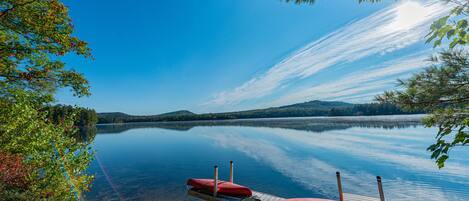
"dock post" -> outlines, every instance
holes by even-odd
[[[340,201],[344,201],[344,198],[343,194],[341,181],[340,172],[337,171],[336,173],[338,188],[339,195]]]
[[[382,185],[382,180],[380,176],[375,177],[377,178],[378,190],[379,191],[380,201],[385,201],[384,193]]]
[[[230,183],[233,183],[233,161],[230,161],[230,178],[229,179]]]
[[[215,165],[214,168],[214,183],[213,196],[215,197],[217,196],[218,186],[218,166]]]

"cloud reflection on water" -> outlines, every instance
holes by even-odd
[[[229,128],[228,133],[226,128],[220,127],[218,128],[201,128],[193,131],[210,139],[223,148],[234,149],[270,166],[284,175],[306,187],[322,194],[327,197],[336,197],[335,171],[340,170],[344,178],[344,187],[347,192],[376,196],[376,186],[374,178],[378,171],[368,169],[366,165],[359,169],[348,169],[341,164],[335,163],[341,158],[334,158],[320,159],[313,154],[299,155],[294,152],[301,147],[326,150],[357,158],[363,158],[374,165],[391,165],[399,171],[415,173],[433,177],[433,179],[465,185],[469,185],[469,166],[449,161],[445,169],[438,170],[432,160],[428,159],[428,154],[424,148],[399,144],[400,141],[417,140],[427,137],[422,131],[407,135],[400,130],[387,130],[383,133],[380,129],[355,128],[338,131],[332,131],[320,134],[311,132],[283,129],[261,128]],[[384,177],[385,189],[388,198],[392,200],[430,200],[458,200],[458,196],[444,191],[441,186],[430,183],[415,182],[401,177],[389,178]],[[294,143],[299,147],[293,147],[289,145]]]
[[[274,194],[279,193],[272,189],[284,188],[288,191],[300,188],[298,192],[332,198],[337,196],[335,173],[338,169],[342,174],[345,192],[377,196],[375,176],[380,175],[383,179],[386,197],[391,200],[468,200],[469,192],[464,191],[469,185],[469,164],[466,158],[468,152],[454,151],[444,170],[438,170],[425,149],[433,140],[435,129],[428,129],[416,125],[414,116],[386,116],[382,117],[295,118],[284,119],[187,122],[102,125],[99,129],[101,145],[110,144],[119,148],[119,159],[124,154],[138,155],[141,159],[125,158],[128,162],[133,161],[134,165],[125,168],[115,164],[107,166],[115,168],[122,178],[121,182],[132,183],[135,188],[144,193],[152,192],[163,187],[156,180],[170,181],[176,190],[166,194],[173,194],[183,190],[178,187],[179,182],[171,180],[164,172],[179,170],[179,174],[194,176],[205,171],[207,163],[217,162],[219,157],[228,158],[235,160],[244,160],[243,170],[238,173],[254,177],[246,180],[256,189],[264,187],[266,191]],[[203,158],[186,159],[177,157],[197,153],[194,144],[212,150],[218,149],[217,154],[226,153],[218,156],[214,153],[203,152]],[[258,168],[263,168],[267,173],[259,177],[263,178],[275,175],[274,179],[282,182],[291,181],[299,185],[281,183],[273,184],[263,180],[256,176]],[[135,176],[141,175],[144,179],[135,180]],[[255,161],[261,166],[249,166]],[[124,135],[106,135],[108,133],[113,134],[122,133]],[[115,158],[108,163],[117,163]],[[129,144],[139,144],[137,148]],[[155,171],[150,175],[149,170]],[[293,196],[297,193],[286,194]],[[239,155],[228,154],[234,152]],[[190,162],[190,169],[186,164]],[[133,195],[134,191],[127,193]]]

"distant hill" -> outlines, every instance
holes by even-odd
[[[411,114],[411,113],[403,111],[395,105],[389,104],[370,103],[366,104],[354,104],[337,101],[323,101],[315,100],[307,102],[277,107],[242,111],[218,113],[212,113],[198,114],[185,110],[178,111],[155,115],[137,116],[139,115],[130,115],[118,112],[110,113],[98,113],[99,123],[113,123],[136,122],[150,122],[173,121],[213,120],[236,119],[259,118],[293,117],[324,116],[346,116],[369,115],[381,115],[404,114]],[[412,112],[415,113],[422,113],[420,112]]]
[[[193,113],[187,110],[178,110],[180,111],[168,112],[170,113],[165,113],[158,115],[155,116],[162,116],[160,117],[169,116],[174,116],[189,115],[195,115],[195,113]]]
[[[353,106],[353,104],[339,101],[323,101],[316,100],[312,101],[302,103],[299,103],[285,106],[277,107],[280,108],[309,108],[324,109],[329,110],[333,108],[348,107]]]
[[[109,112],[107,113],[98,113],[99,117],[110,117],[121,118],[125,118],[130,116],[132,116],[125,113],[119,112]]]

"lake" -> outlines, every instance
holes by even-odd
[[[110,125],[99,125],[93,145],[97,152],[96,157],[89,170],[96,175],[91,192],[87,193],[86,200],[198,200],[187,195],[185,182],[189,178],[213,178],[213,165],[218,165],[221,179],[227,180],[229,176],[229,160],[235,161],[234,181],[258,191],[264,192],[283,197],[313,197],[338,199],[335,172],[340,171],[342,175],[342,183],[345,192],[377,197],[376,175],[382,176],[384,192],[387,200],[469,200],[469,149],[466,147],[453,150],[445,167],[439,171],[426,149],[434,140],[437,128],[426,128],[418,123],[419,116],[381,116],[376,117],[300,118],[269,119],[191,122],[118,124]]]

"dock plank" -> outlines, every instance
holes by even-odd
[[[214,197],[211,195],[201,192],[190,190],[189,189],[188,194],[188,195],[199,198],[199,199],[209,201],[242,201],[243,199],[228,197]],[[253,191],[253,198],[259,199],[261,201],[282,201],[286,199],[287,198],[284,198],[269,194],[261,192],[255,191]],[[379,198],[371,197],[360,195],[352,194],[348,193],[344,193],[344,201],[380,201],[380,199]]]
[[[260,192],[254,191],[253,192],[253,196],[260,199],[262,201],[280,201],[286,199],[284,198],[278,197],[276,196]]]

